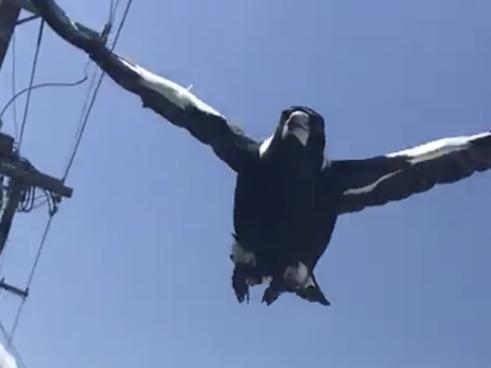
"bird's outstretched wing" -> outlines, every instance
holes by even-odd
[[[84,26],[70,20],[62,10],[53,0],[33,0],[32,2],[38,9],[43,18],[57,34],[70,43],[86,52],[111,78],[124,88],[138,95],[143,100],[143,105],[150,108],[173,124],[186,129],[201,142],[211,146],[214,152],[235,171],[239,171],[246,161],[257,155],[258,145],[256,141],[244,135],[240,129],[228,123],[227,119],[214,109],[202,101],[188,90],[174,82],[153,73],[119,56],[104,46],[99,36]]]
[[[337,214],[359,211],[369,206],[379,206],[391,201],[401,200],[411,195],[429,190],[435,185],[455,182],[469,176],[475,172],[483,171],[491,168],[491,130],[475,135],[440,139],[412,148],[378,157],[359,160],[344,160],[328,162],[323,172],[326,187],[334,188],[337,193]]]

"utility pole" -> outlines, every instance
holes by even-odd
[[[62,181],[48,175],[41,173],[28,162],[20,157],[14,149],[14,142],[13,138],[0,132],[0,175],[5,176],[10,178],[7,188],[7,193],[8,199],[3,212],[0,223],[0,254],[1,254],[6,242],[12,223],[14,215],[23,196],[28,189],[33,187],[43,189],[53,194],[59,198],[64,197],[71,198],[73,190],[65,186]]]
[[[0,0],[0,71],[3,64],[4,59],[8,49],[12,36],[14,30],[20,14],[20,7],[19,7],[8,0]]]
[[[0,174],[2,177],[2,182],[4,177],[8,177],[9,181],[6,187],[7,197],[6,201],[0,221],[0,256],[4,248],[8,238],[15,214],[25,194],[32,188],[39,188],[49,192],[59,202],[62,197],[70,198],[73,192],[72,188],[68,187],[60,180],[40,172],[26,160],[20,157],[14,148],[14,139],[6,134],[0,133]],[[22,297],[27,297],[28,290],[23,291],[6,283],[3,278],[0,283],[0,288]],[[1,183],[3,191],[3,182]]]
[[[46,190],[58,202],[64,197],[72,197],[72,189],[64,185],[63,181],[45,174],[41,172],[19,155],[14,146],[14,139],[6,134],[0,132],[0,196],[2,205],[0,208],[1,212],[0,225],[0,256],[5,247],[16,212],[27,191],[36,188]],[[0,0],[0,72],[15,28],[19,21],[20,10],[24,9],[37,15],[37,11],[29,0]],[[0,288],[20,297],[27,298],[28,290],[22,290],[6,283],[4,277],[0,281]],[[3,182],[5,178],[10,179],[5,187]]]
[[[6,54],[16,25],[39,16],[38,11],[34,5],[32,4],[30,0],[0,0],[0,71]],[[32,16],[19,21],[19,17],[22,9],[32,14]]]

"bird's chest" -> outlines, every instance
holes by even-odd
[[[234,224],[239,239],[251,247],[277,246],[279,244],[297,243],[303,240],[312,232],[319,205],[319,189],[320,181],[318,172],[307,165],[282,164],[275,162],[266,162],[259,165],[252,170],[243,173],[238,176],[235,195]]]

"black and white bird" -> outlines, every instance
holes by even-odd
[[[93,60],[121,86],[141,97],[144,106],[149,107],[172,123],[187,130],[201,142],[209,146],[237,175],[234,208],[234,241],[230,257],[234,264],[232,283],[237,299],[241,302],[249,299],[249,288],[255,285],[267,284],[263,299],[269,306],[284,292],[294,293],[308,301],[329,304],[314,275],[316,265],[329,243],[338,215],[358,211],[370,206],[377,206],[428,190],[437,184],[451,183],[465,178],[474,173],[491,168],[491,130],[474,135],[440,139],[410,149],[366,159],[348,160],[325,159],[326,137],[323,117],[312,109],[301,106],[292,107],[282,112],[273,135],[264,141],[257,141],[247,136],[216,110],[199,99],[187,89],[122,58],[106,48],[98,39],[73,22],[50,0],[32,0],[50,26],[63,38],[87,52]]]

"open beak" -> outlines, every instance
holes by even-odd
[[[290,135],[294,136],[303,146],[306,146],[310,134],[309,117],[307,113],[300,111],[295,111],[291,113],[284,125],[282,133],[282,139]]]

